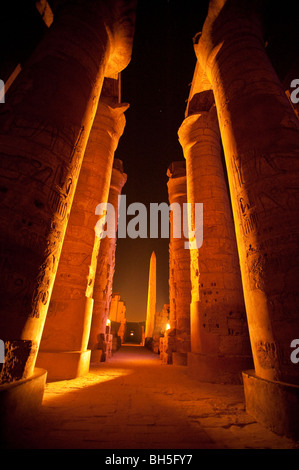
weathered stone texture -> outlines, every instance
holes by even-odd
[[[108,199],[108,203],[114,207],[115,215],[115,237],[106,236],[102,239],[100,248],[97,259],[97,266],[95,275],[93,295],[94,299],[94,305],[88,346],[92,351],[99,349],[98,338],[105,332],[107,319],[108,319],[112,293],[112,289],[115,266],[116,234],[118,218],[118,199],[121,193],[123,187],[127,179],[127,175],[124,173],[122,161],[115,159],[114,162],[111,177],[109,194]]]

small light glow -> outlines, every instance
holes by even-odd
[[[169,323],[167,323],[166,327],[166,331],[170,329],[171,328]]]
[[[110,319],[107,319],[106,324],[106,326],[109,326],[111,323]]]
[[[130,332],[130,336],[133,336],[134,334],[134,332]]]

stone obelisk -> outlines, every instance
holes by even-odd
[[[146,321],[145,334],[145,338],[150,338],[153,336],[153,332],[155,324],[156,302],[156,256],[154,250],[151,255],[150,264],[149,276],[148,293],[147,310]]]

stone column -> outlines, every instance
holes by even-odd
[[[148,288],[147,311],[146,316],[145,335],[145,339],[154,337],[153,336],[155,326],[156,304],[156,256],[153,250],[150,260],[149,279]]]
[[[94,117],[104,77],[110,73],[117,73],[128,64],[131,55],[133,32],[133,13],[128,17],[124,16],[127,10],[122,11],[122,1],[108,3],[103,1],[88,0],[83,3],[72,1],[63,3],[57,12],[53,24],[9,90],[5,104],[1,105],[0,123],[1,183],[2,204],[1,209],[1,287],[0,326],[1,336],[6,345],[6,357],[0,373],[2,384],[33,377],[35,362],[57,268],[64,236],[85,148]]]
[[[202,108],[201,112],[195,112],[194,103],[192,108],[195,113],[186,117],[179,130],[179,138],[186,159],[188,200],[194,213],[194,204],[203,203],[203,244],[199,249],[190,249],[192,294],[191,311],[191,352],[188,356],[188,364],[190,371],[202,381],[213,382],[242,383],[242,370],[252,366],[252,362],[236,241],[228,193],[221,158],[220,134],[215,106],[211,97],[207,98],[207,91],[203,91],[201,97],[199,92],[196,97],[197,109]]]
[[[170,232],[169,255],[169,273],[170,317],[169,319],[170,329],[166,331],[165,336],[170,342],[174,331],[173,346],[174,350],[169,352],[174,364],[178,363],[183,364],[187,364],[187,354],[190,350],[190,314],[191,292],[190,269],[190,250],[185,247],[185,242],[189,239],[184,237],[183,228],[183,216],[184,206],[187,202],[186,165],[184,161],[178,161],[172,163],[167,172],[169,179],[167,184],[168,188],[169,203],[176,205],[180,208],[180,223],[181,237],[175,237],[174,228],[174,217],[176,217],[175,211],[170,211]]]
[[[121,71],[130,62],[134,25],[134,11],[128,12],[128,4],[119,0],[109,3],[102,1],[87,0],[84,4],[76,1],[63,2],[57,11],[54,22],[8,91],[5,104],[1,105],[0,118],[1,186],[2,201],[0,214],[1,226],[1,242],[0,325],[1,337],[5,342],[5,361],[0,370],[0,406],[0,413],[5,423],[5,431],[10,426],[14,427],[24,413],[29,413],[41,403],[47,371],[35,368],[37,354],[47,312],[71,206],[85,149],[96,111],[104,77]]]
[[[110,88],[109,84],[104,86],[97,110],[84,157],[66,233],[50,304],[38,355],[37,365],[48,370],[48,380],[67,379],[86,374],[89,370],[90,352],[87,348],[93,307],[93,290],[97,259],[101,241],[95,234],[95,228],[98,218],[95,212],[98,204],[107,202],[111,177],[114,154],[125,126],[125,120],[124,111],[128,108],[128,104],[118,103],[117,93],[109,95]],[[105,78],[105,84],[113,80]]]
[[[101,240],[101,244],[98,256],[93,292],[94,304],[91,325],[88,347],[91,351],[91,362],[96,362],[105,360],[105,338],[106,324],[109,314],[109,310],[112,294],[112,286],[115,267],[116,233],[114,239],[107,236]],[[114,207],[115,213],[115,229],[117,232],[118,210],[118,198],[121,194],[122,189],[127,180],[127,176],[123,170],[123,165],[121,160],[115,159],[112,172],[108,202]]]
[[[198,60],[206,72],[214,90],[231,194],[248,321],[255,371],[244,375],[247,408],[256,418],[282,433],[298,433],[299,397],[299,368],[290,359],[291,341],[298,336],[298,295],[299,259],[298,235],[299,223],[298,205],[299,135],[299,123],[287,98],[265,51],[259,12],[255,10],[256,2],[219,1],[212,2],[199,40],[195,47]]]

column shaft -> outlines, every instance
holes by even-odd
[[[299,226],[298,206],[296,202],[298,198],[299,142],[299,122],[294,113],[265,51],[259,15],[254,10],[254,6],[243,2],[237,9],[232,2],[214,2],[204,26],[202,36],[195,48],[198,59],[208,76],[213,87],[224,149],[232,201],[252,349],[256,373],[262,378],[299,384],[298,368],[290,361],[290,344],[298,327],[298,292],[297,281],[299,274],[298,232]]]
[[[216,1],[211,2],[200,40],[195,46],[196,54],[212,85],[214,91],[229,180],[248,322],[255,370],[243,372],[246,409],[257,420],[279,433],[299,438],[299,379],[298,366],[291,361],[291,341],[298,336],[298,302],[299,254],[298,243],[299,221],[298,207],[299,145],[299,122],[265,51],[260,12],[256,9],[259,2]]]
[[[109,57],[110,43],[105,22],[106,13],[103,4],[99,2],[99,6],[91,19],[89,7],[77,6],[74,10],[62,8],[48,33],[10,89],[6,102],[1,108],[0,124],[1,132],[0,142],[2,156],[1,185],[5,196],[1,210],[2,238],[2,281],[0,329],[2,337],[7,343],[7,360],[2,370],[2,381],[10,381],[28,376],[32,374],[54,280],[66,227],[82,159],[95,111]]]
[[[201,380],[213,382],[233,382],[237,383],[242,381],[242,370],[252,366],[252,362],[238,255],[233,221],[221,158],[220,134],[215,106],[207,98],[204,90],[197,99],[200,106],[206,103],[207,109],[187,116],[179,130],[179,137],[186,159],[188,200],[194,213],[196,203],[203,203],[203,245],[198,249],[191,249],[191,275],[192,291],[191,314],[191,353],[188,357],[189,365]]]
[[[103,349],[105,345],[103,344],[106,327],[106,322],[108,318],[112,292],[112,288],[115,266],[116,232],[114,238],[107,236],[102,239],[98,256],[95,278],[93,295],[94,299],[94,303],[88,348],[91,349],[91,361],[97,361],[100,355],[98,351]],[[108,202],[114,207],[115,213],[115,230],[117,230],[118,212],[118,199],[128,176],[123,171],[122,162],[116,158],[112,172]],[[101,360],[104,360],[104,353]]]
[[[185,356],[187,360],[187,354],[190,350],[190,312],[191,292],[190,269],[190,250],[185,247],[185,242],[189,240],[184,235],[183,221],[184,209],[184,205],[186,208],[187,199],[186,166],[184,161],[181,161],[172,163],[167,172],[169,179],[167,184],[169,201],[170,205],[174,205],[174,209],[170,213],[170,232],[169,255],[169,274],[170,316],[169,321],[171,329],[166,332],[165,336],[170,336],[173,329],[175,338],[174,344],[173,359],[175,363],[179,356]],[[177,238],[174,227],[176,223],[177,211],[176,204],[180,211],[180,226],[181,236]]]
[[[107,202],[114,155],[120,137],[124,131],[125,121],[124,111],[128,108],[128,104],[119,104],[115,99],[104,97],[100,99],[84,157],[61,255],[48,313],[41,342],[37,365],[47,369],[49,379],[68,378],[79,375],[83,375],[88,371],[89,365],[90,353],[87,349],[93,306],[93,291],[97,259],[101,241],[95,234],[95,228],[98,217],[95,213],[98,204]]]

